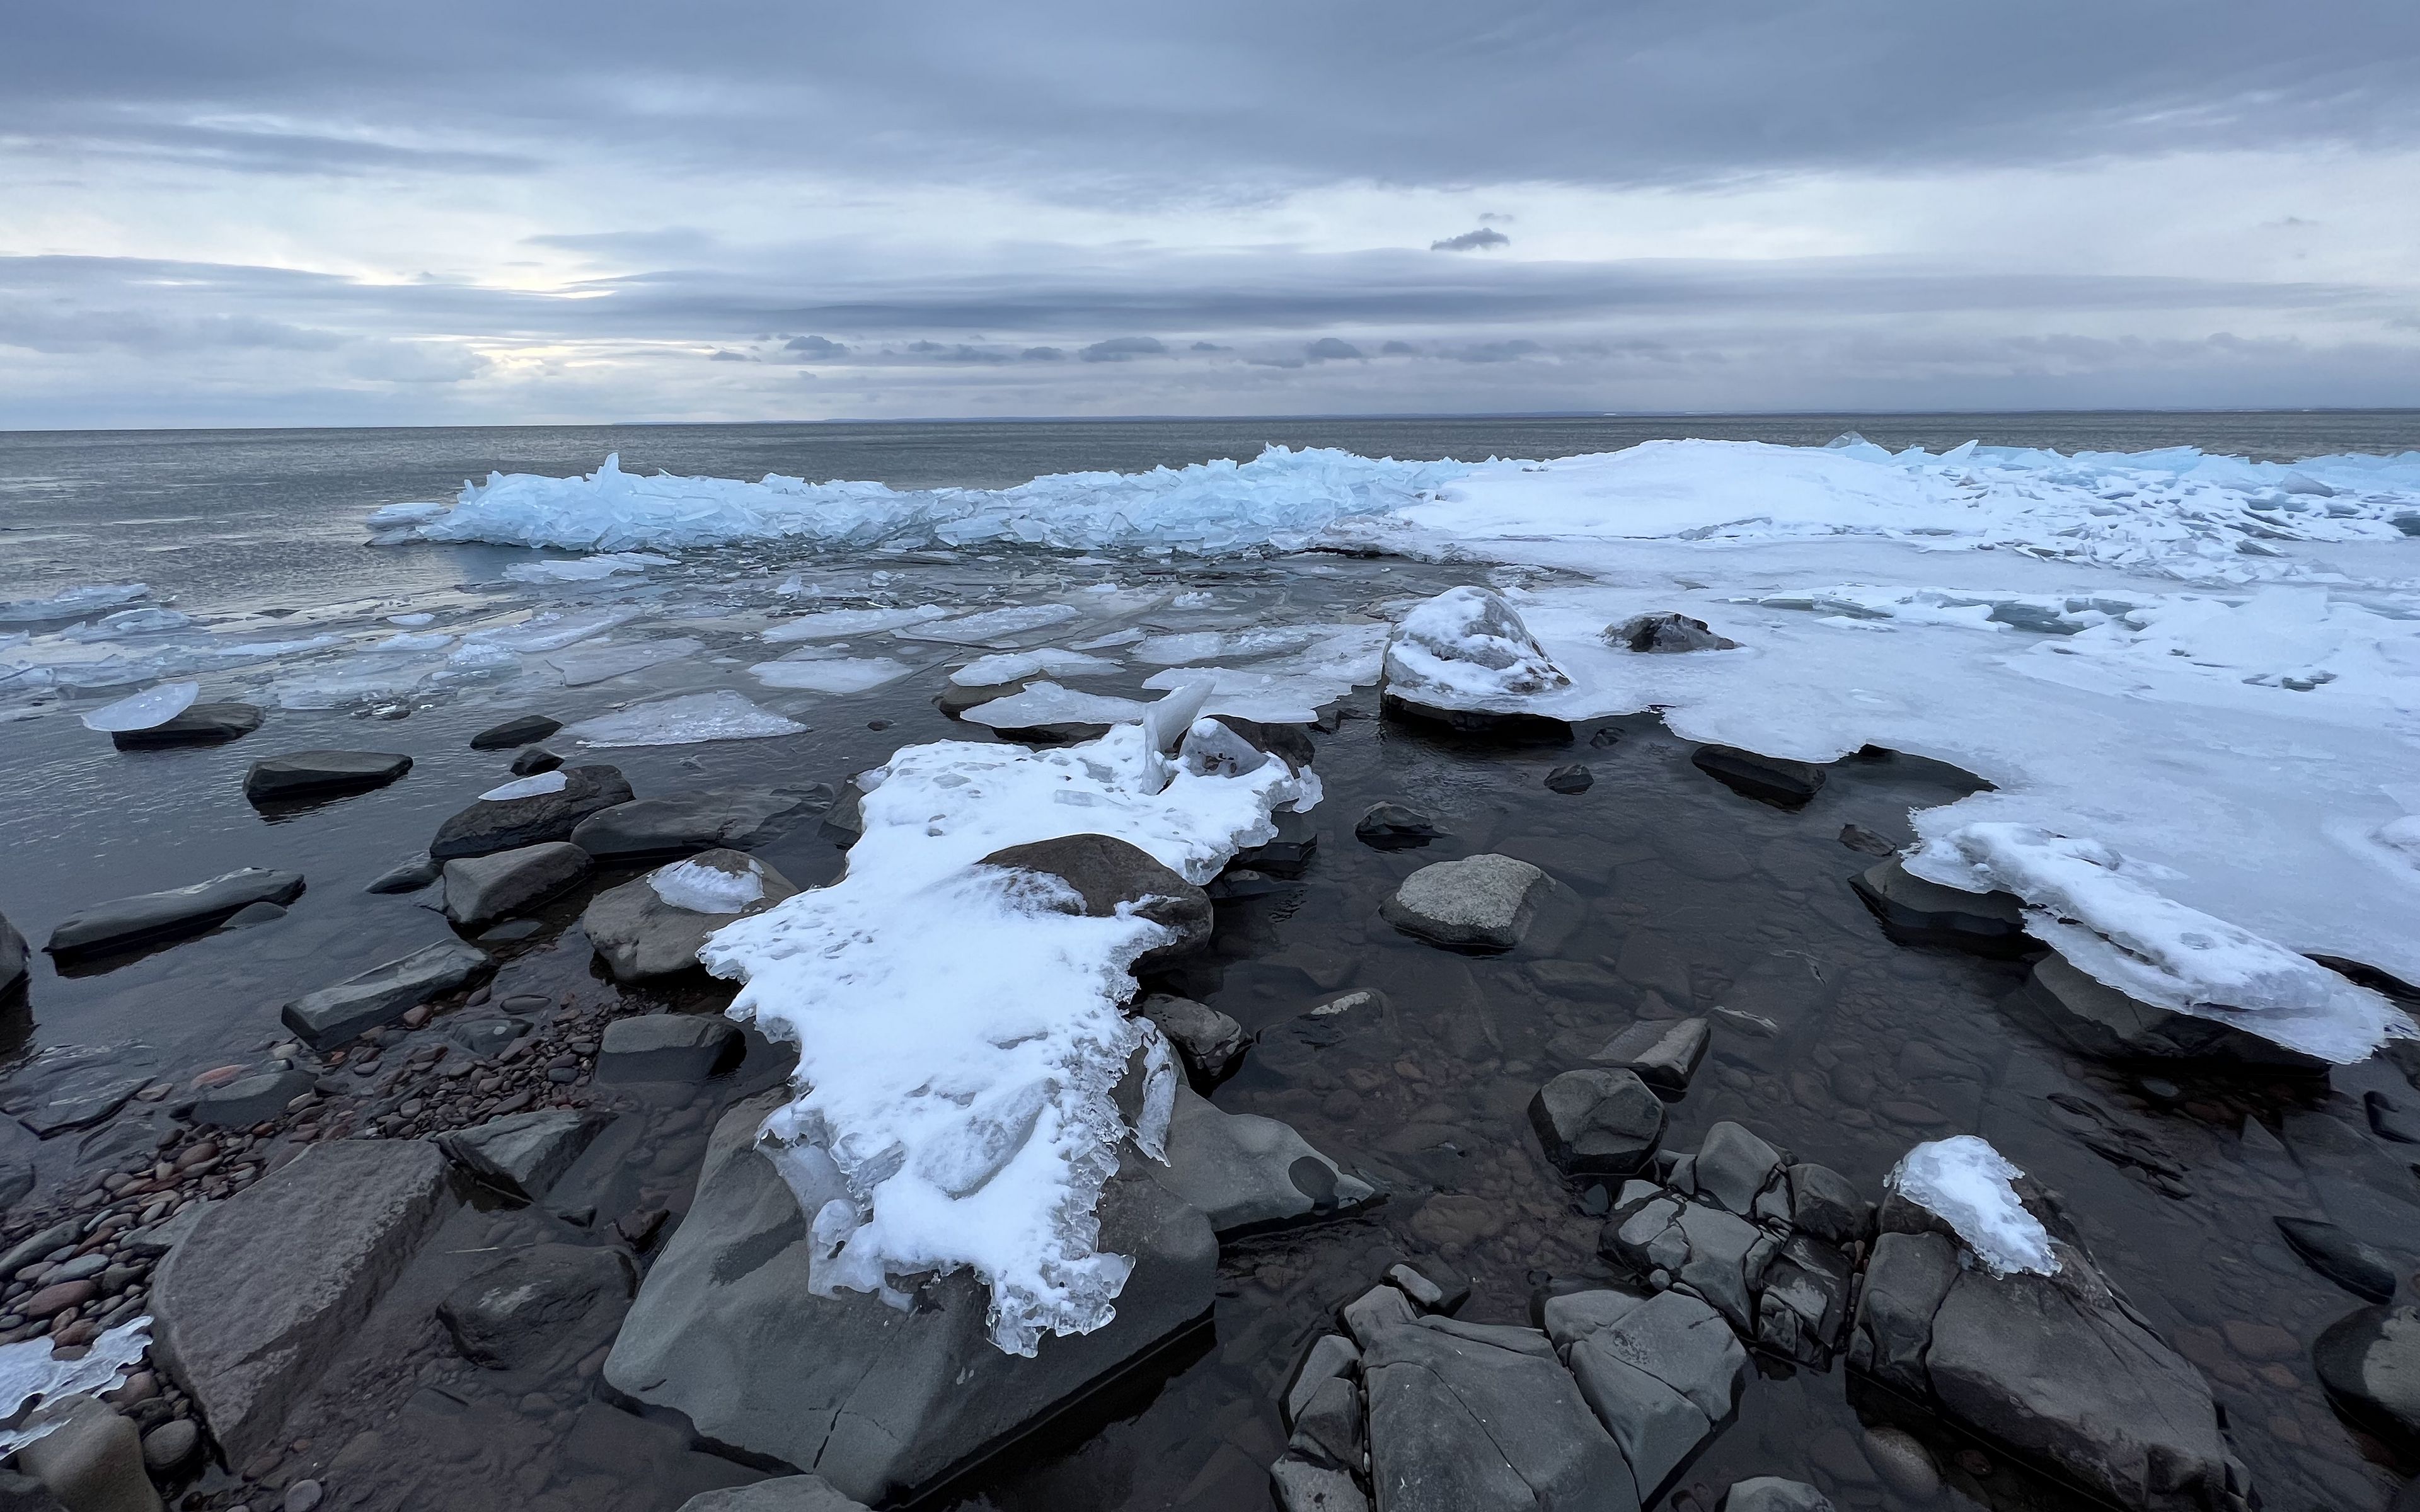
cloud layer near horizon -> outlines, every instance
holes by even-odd
[[[1531,3],[1496,9],[1351,2],[1309,9],[1248,3],[1171,15],[1101,5],[688,8],[139,6],[27,13],[0,64],[0,426],[817,418],[821,416],[2420,404],[2420,11],[2345,1],[2319,5],[2285,39],[2265,4],[2110,8],[2059,0],[1993,15],[1851,1],[1705,8]]]

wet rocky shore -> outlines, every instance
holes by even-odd
[[[1183,1062],[1163,1165],[1125,1147],[1101,1199],[1102,1245],[1138,1262],[1109,1328],[1003,1355],[969,1276],[926,1277],[903,1302],[808,1289],[814,1203],[751,1143],[796,1054],[721,1016],[734,990],[689,964],[707,931],[837,876],[855,835],[852,778],[908,743],[991,737],[936,672],[826,705],[804,733],[684,748],[586,751],[557,736],[569,703],[410,709],[402,718],[204,713],[192,743],[122,751],[105,735],[41,728],[33,784],[96,793],[120,763],[217,837],[171,867],[99,845],[0,960],[10,995],[0,1341],[75,1350],[147,1314],[149,1355],[14,1460],[13,1505],[82,1507],[1105,1508],[2116,1508],[2388,1507],[2418,1468],[2420,1328],[2408,1312],[2420,1232],[2420,1063],[2398,1053],[2331,1069],[2096,988],[2027,936],[2012,901],[1934,888],[1897,868],[1909,815],[1979,785],[1947,765],[1874,748],[1823,767],[1680,740],[1650,716],[1563,725],[1438,719],[1365,688],[1300,732],[1230,722],[1251,748],[1318,774],[1326,798],[1201,889],[1143,875],[1113,855],[1024,859],[1176,903],[1136,1000]],[[1884,1179],[1914,1145],[1973,1133],[2008,1156],[2062,1264],[2055,1275],[2000,1274]]]

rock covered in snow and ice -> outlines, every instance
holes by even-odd
[[[1205,1219],[1141,1171],[1140,1156],[1104,1186],[1098,1208],[1100,1248],[1133,1260],[1110,1321],[1087,1334],[1042,1338],[1032,1358],[995,1348],[984,1286],[966,1269],[923,1279],[912,1310],[849,1290],[820,1295],[813,1278],[831,1204],[851,1202],[829,1163],[819,1187],[788,1180],[756,1142],[758,1126],[782,1099],[778,1092],[736,1105],[716,1126],[689,1212],[649,1272],[603,1371],[612,1388],[646,1405],[681,1411],[699,1434],[764,1463],[814,1468],[842,1492],[872,1504],[901,1500],[985,1453],[1209,1313],[1217,1282],[1218,1243]]]
[[[1132,917],[1150,920],[1168,932],[1168,937],[1136,958],[1133,969],[1145,970],[1195,949],[1207,941],[1214,924],[1212,906],[1203,890],[1133,844],[1105,834],[1077,834],[1005,848],[982,857],[981,865],[1058,879],[1065,889],[1036,901],[1048,909],[1094,918]]]
[[[412,765],[411,758],[404,754],[315,748],[256,761],[248,770],[244,781],[245,797],[256,804],[358,792],[384,786],[402,777]]]
[[[777,835],[790,824],[829,810],[834,795],[830,787],[816,784],[803,787],[736,787],[704,790],[675,796],[635,799],[590,814],[575,827],[568,839],[600,860],[612,861],[726,848],[747,850]]]
[[[1987,956],[2003,957],[2022,955],[2035,946],[2024,934],[2022,907],[2015,896],[2002,892],[1977,894],[1915,877],[1894,855],[1850,879],[1851,887],[1896,942],[1914,945],[1944,945]]]
[[[560,768],[565,783],[555,791],[504,800],[480,800],[444,821],[429,845],[429,855],[442,861],[483,856],[543,841],[567,841],[581,821],[593,813],[632,800],[631,787],[618,769],[608,765],[584,765]]]
[[[313,1046],[332,1045],[397,1020],[411,1008],[477,980],[494,967],[492,957],[461,940],[447,940],[385,963],[287,1003],[281,1012],[281,1022]]]
[[[2098,981],[2054,952],[2036,962],[2024,984],[2003,1000],[2003,1008],[2084,1055],[2115,1061],[2200,1061],[2309,1075],[2324,1072],[2328,1062],[2295,1052],[2218,1020],[2178,1012],[2142,1002]]]
[[[1675,654],[1699,651],[1737,649],[1738,643],[1713,631],[1706,622],[1675,612],[1668,611],[1637,615],[1604,630],[1604,640],[1617,648],[1640,654]]]
[[[1145,995],[1134,1011],[1161,1028],[1190,1072],[1205,1086],[1223,1077],[1244,1053],[1249,1039],[1236,1019],[1195,1000],[1166,994]]]
[[[547,841],[493,853],[447,860],[443,872],[446,916],[455,923],[469,929],[514,915],[564,892],[582,881],[595,867],[589,853],[566,841]]]
[[[698,953],[709,934],[738,918],[763,911],[796,894],[798,889],[770,866],[739,851],[716,848],[599,893],[583,911],[581,927],[617,980],[632,983],[700,969]]]
[[[1387,707],[1464,729],[1487,730],[1538,717],[1533,701],[1570,687],[1570,677],[1546,653],[1505,597],[1484,587],[1466,586],[1450,589],[1415,607],[1400,623],[1386,653],[1383,699]]]
[[[2044,1225],[2028,1211],[2011,1183],[2024,1174],[1978,1135],[1960,1135],[1916,1145],[1896,1165],[1885,1183],[1894,1193],[1943,1220],[1994,1275],[2014,1273],[2055,1273],[2059,1267]]]
[[[1626,1069],[1590,1069],[1564,1072],[1549,1080],[1530,1101],[1528,1115],[1550,1160],[1568,1174],[1630,1174],[1647,1164],[1662,1135],[1666,1118],[1664,1104],[1638,1076]]]
[[[1381,916],[1400,929],[1441,945],[1503,949],[1518,945],[1531,919],[1535,894],[1548,880],[1539,868],[1509,856],[1487,853],[1455,861],[1436,863],[1415,872],[1380,907]]]
[[[249,867],[187,887],[118,899],[78,911],[55,926],[43,949],[61,961],[201,932],[218,924],[256,902],[288,905],[304,891],[304,878],[298,872]]]
[[[140,729],[112,732],[112,743],[120,750],[161,748],[183,746],[225,744],[259,729],[265,715],[256,704],[232,702],[194,702],[165,721]]]
[[[591,1109],[545,1108],[490,1119],[480,1124],[438,1134],[435,1141],[451,1160],[489,1185],[526,1203],[539,1198],[592,1142],[611,1119],[609,1115]]]
[[[152,1287],[155,1357],[198,1407],[229,1460],[242,1464],[284,1439],[279,1430],[287,1412],[348,1340],[424,1241],[455,1205],[442,1154],[424,1140],[334,1140],[317,1144],[231,1197],[203,1206],[192,1229],[156,1268]]]
[[[1379,1196],[1369,1183],[1341,1170],[1332,1159],[1314,1149],[1292,1127],[1275,1119],[1223,1111],[1187,1087],[1177,1090],[1166,1142],[1167,1163],[1147,1167],[1152,1177],[1202,1213],[1221,1239],[1345,1213],[1373,1202]]]
[[[1753,751],[1725,745],[1702,745],[1692,752],[1691,761],[1698,768],[1741,795],[1785,809],[1802,808],[1821,791],[1826,779],[1825,768],[1817,764],[1765,756]]]
[[[520,716],[479,732],[471,738],[470,747],[475,750],[510,749],[546,739],[563,728],[562,722],[546,716],[535,714]]]

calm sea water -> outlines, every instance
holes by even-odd
[[[0,433],[0,597],[39,596],[79,582],[143,580],[196,611],[296,608],[445,584],[484,564],[481,547],[398,555],[361,550],[365,512],[395,501],[449,499],[465,480],[494,471],[573,474],[617,452],[626,470],[747,478],[776,472],[816,480],[877,480],[900,488],[1010,486],[1047,473],[1097,470],[1132,471],[1220,458],[1249,459],[1268,444],[1332,447],[1405,458],[1550,457],[1614,450],[1655,439],[1697,437],[1818,445],[1851,428],[1885,446],[1943,449],[1966,440],[2109,452],[2181,445],[2265,458],[2420,449],[2420,410],[2231,413],[2139,412],[1964,414],[1271,419]]]

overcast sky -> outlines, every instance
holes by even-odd
[[[182,4],[11,5],[0,55],[0,427],[1032,415],[2420,405],[2420,7],[2410,0],[1655,0],[947,4],[622,3]]]

